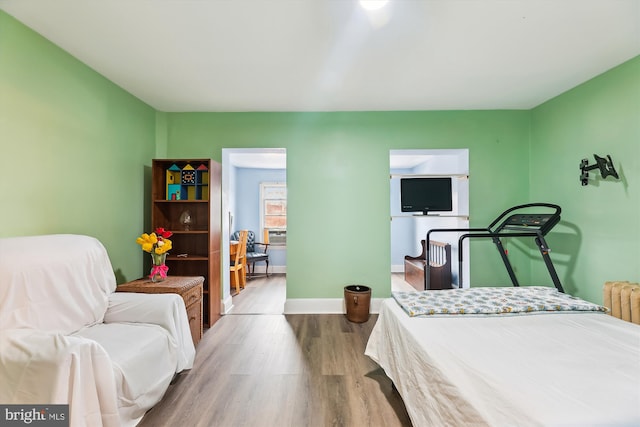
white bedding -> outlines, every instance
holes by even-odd
[[[556,313],[514,316],[493,316],[409,317],[392,298],[382,303],[378,319],[370,337],[365,353],[382,367],[400,392],[414,426],[640,426],[640,327],[601,313]]]

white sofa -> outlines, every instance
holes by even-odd
[[[93,237],[74,235],[50,235],[0,239],[0,404],[69,404],[70,426],[132,426],[138,423],[146,411],[161,399],[175,374],[192,367],[195,354],[183,300],[176,294],[151,294],[115,293],[116,281],[108,255],[103,245]]]

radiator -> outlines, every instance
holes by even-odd
[[[603,293],[603,304],[610,309],[609,314],[617,318],[637,324],[640,324],[640,285],[636,283],[631,283],[627,281],[614,281],[605,283]]]

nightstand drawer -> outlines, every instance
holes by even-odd
[[[189,327],[194,341],[194,345],[197,345],[202,335],[202,304],[198,303],[187,307],[187,315],[189,323]]]
[[[202,298],[202,286],[196,286],[190,289],[182,295],[186,307],[188,308],[192,305],[200,302]]]

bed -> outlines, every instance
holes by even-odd
[[[465,306],[465,292],[480,288],[454,290],[394,293],[394,297],[383,301],[377,322],[368,341],[365,353],[382,367],[401,395],[414,426],[640,426],[640,326],[605,315],[605,308],[570,297],[574,308],[582,305],[584,309],[556,310],[555,301],[548,306],[533,307],[485,303],[484,310]],[[564,295],[552,288],[494,288],[501,292],[515,293],[515,299],[526,300],[520,292],[538,293],[541,298],[550,299]],[[455,301],[419,303],[420,295],[459,298]]]

